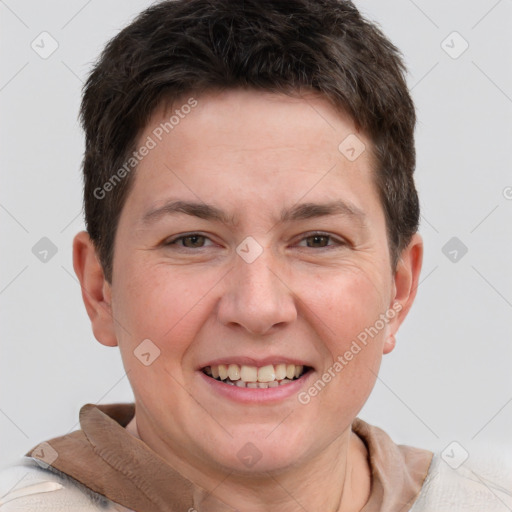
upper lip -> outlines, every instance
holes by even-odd
[[[305,361],[285,356],[274,355],[276,356],[270,356],[263,358],[254,358],[242,356],[233,356],[218,358],[200,365],[198,369],[200,370],[208,366],[216,366],[222,364],[228,365],[231,364],[236,364],[239,366],[250,366],[261,367],[269,365],[286,364],[293,364],[297,366],[312,367],[312,365]]]

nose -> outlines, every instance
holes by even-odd
[[[287,282],[284,272],[280,272],[268,249],[252,263],[248,263],[241,258],[237,257],[232,270],[226,276],[224,292],[219,302],[218,311],[218,320],[227,326],[244,329],[252,334],[262,335],[284,327],[294,321],[298,317],[294,295]]]

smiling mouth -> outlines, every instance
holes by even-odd
[[[232,364],[225,364],[206,366],[201,371],[206,375],[218,381],[229,385],[246,388],[261,388],[259,389],[271,388],[285,385],[299,379],[313,369],[307,366],[281,363],[283,364],[269,365],[261,367]]]

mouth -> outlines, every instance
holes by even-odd
[[[206,366],[200,370],[207,376],[217,381],[228,385],[242,388],[261,389],[274,388],[288,385],[301,378],[313,369],[307,366],[283,363],[265,365],[260,367],[234,364],[222,364]]]

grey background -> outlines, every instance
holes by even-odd
[[[512,236],[512,180],[510,151],[512,130],[512,1],[362,0],[355,3],[371,19],[377,22],[404,54],[410,72],[408,78],[418,110],[417,149],[417,181],[422,204],[422,232],[427,250],[416,304],[399,334],[396,350],[385,357],[375,390],[359,417],[384,428],[395,441],[440,451],[456,439],[458,453],[497,452],[512,462]],[[81,86],[89,68],[106,42],[150,2],[141,0],[0,1],[0,234],[1,238],[0,283],[0,467],[5,466],[39,442],[78,428],[78,411],[83,404],[133,400],[117,348],[104,348],[93,338],[71,262],[72,236],[82,228],[80,166],[84,142],[77,121]],[[59,43],[56,51],[45,60],[30,47],[33,40],[43,51],[40,33],[46,31]],[[49,250],[46,263],[35,257],[45,248]],[[56,253],[39,240],[43,237],[50,239]],[[454,245],[442,250],[452,237],[458,238]],[[452,58],[464,48],[464,40],[470,47],[457,58]],[[51,48],[49,39],[44,40],[45,51]],[[463,257],[460,242],[469,249]]]

